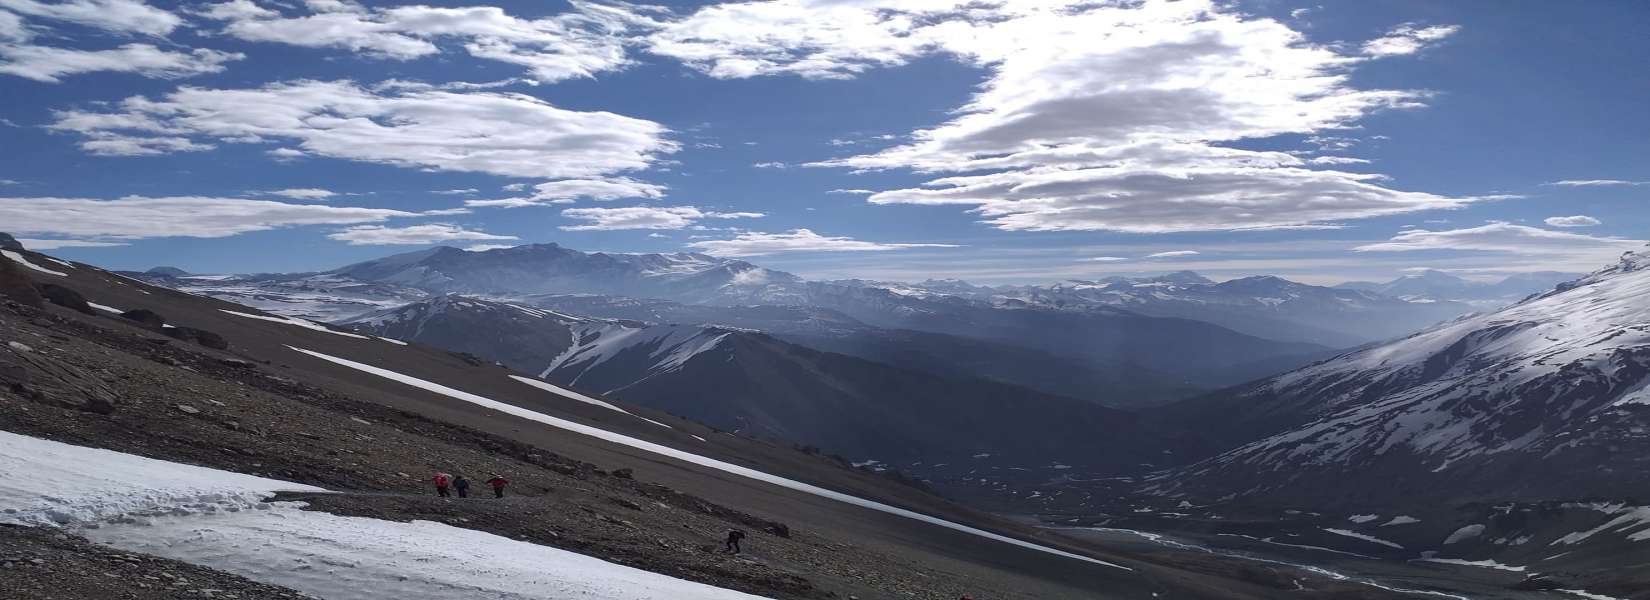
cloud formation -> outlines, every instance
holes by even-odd
[[[1237,150],[1223,144],[1286,135],[1310,136],[1350,128],[1373,111],[1422,107],[1426,92],[1354,88],[1347,74],[1372,56],[1314,44],[1284,23],[1225,11],[1209,0],[1112,4],[1073,1],[980,3],[937,0],[816,3],[775,0],[708,6],[648,37],[650,52],[676,58],[714,77],[733,78],[780,75],[835,79],[933,54],[949,55],[987,70],[981,89],[946,122],[910,133],[909,142],[867,154],[816,162],[809,166],[962,174],[870,196],[871,203],[964,204],[998,228],[1016,230],[1099,230],[1150,232],[1260,229],[1325,225],[1336,221],[1458,206],[1477,200],[1390,189],[1379,176],[1309,167],[1358,163],[1358,159],[1335,157],[1309,161],[1286,153]],[[1402,26],[1390,33],[1418,46],[1447,37],[1455,28]],[[1381,56],[1399,54],[1392,42],[1379,45]]]
[[[679,146],[664,137],[668,131],[659,123],[610,113],[565,110],[528,95],[437,90],[375,92],[348,81],[301,81],[278,82],[251,89],[212,89],[185,87],[157,99],[134,95],[105,110],[58,110],[51,129],[83,135],[82,148],[94,154],[126,156],[209,150],[219,143],[292,143],[303,154],[432,170],[474,172],[517,177],[584,178],[647,167]]]
[[[421,5],[367,7],[352,1],[306,3],[302,9],[270,2],[260,3],[249,0],[234,0],[205,6],[196,14],[222,23],[222,33],[246,41],[277,43],[306,47],[347,49],[363,56],[391,60],[408,60],[438,55],[444,50],[437,42],[456,44],[474,58],[513,64],[526,69],[537,80],[551,82],[618,69],[630,63],[624,47],[629,38],[653,22],[643,12],[648,9],[629,5],[607,5],[575,1],[571,11],[540,19],[524,19],[507,14],[503,9],[491,6],[440,7]]]
[[[489,234],[484,232],[468,230],[453,224],[434,223],[400,227],[388,227],[376,225],[355,226],[327,235],[329,239],[344,241],[351,245],[419,245],[460,241],[489,240],[515,240],[520,238],[514,236]]]
[[[0,220],[9,232],[123,240],[164,237],[220,238],[243,233],[303,225],[342,225],[377,222],[399,217],[412,217],[418,214],[389,209],[287,203],[264,200],[186,196],[182,197],[129,197],[112,200],[48,197],[0,197]]]
[[[1363,53],[1370,56],[1381,57],[1413,54],[1458,32],[1460,28],[1456,26],[1441,26],[1419,27],[1413,24],[1404,24],[1394,29],[1385,36],[1366,42],[1362,47]]]
[[[733,239],[721,240],[706,240],[689,243],[688,246],[713,255],[734,257],[755,256],[793,252],[841,252],[884,251],[917,248],[950,248],[958,246],[949,244],[905,243],[881,243],[858,240],[842,236],[822,236],[808,229],[797,229],[787,233],[742,232]]]
[[[6,11],[27,17],[62,21],[115,33],[154,36],[165,36],[183,24],[183,19],[168,11],[147,5],[143,0],[69,0],[49,2],[42,2],[35,0],[0,0],[0,10]]]
[[[1637,186],[1650,185],[1650,181],[1635,181],[1612,179],[1586,179],[1582,180],[1562,180],[1548,183],[1543,185],[1574,187],[1597,187],[1620,186]]]
[[[1549,226],[1565,228],[1596,226],[1603,224],[1600,220],[1590,216],[1580,215],[1568,216],[1549,217],[1543,220]]]
[[[1417,229],[1402,231],[1386,242],[1359,246],[1353,249],[1360,252],[1456,251],[1475,251],[1539,257],[1578,257],[1601,265],[1621,252],[1637,249],[1645,245],[1646,241],[1587,235],[1549,230],[1503,222],[1494,222],[1478,227],[1436,231]]]
[[[698,226],[698,221],[705,219],[739,219],[764,217],[764,213],[748,212],[723,212],[707,211],[691,206],[660,207],[646,206],[615,208],[572,208],[561,211],[562,217],[587,222],[583,224],[561,226],[560,229],[568,231],[643,230],[674,230]]]
[[[292,199],[307,200],[321,200],[340,195],[330,190],[317,188],[289,188],[285,189],[260,192],[254,192],[255,194],[279,196]]]
[[[125,72],[158,79],[177,79],[224,71],[226,63],[246,58],[243,54],[204,49],[185,51],[162,50],[151,44],[131,43],[109,50],[84,50],[44,46],[0,44],[0,74],[8,74],[48,83],[60,83],[63,77],[92,72]]]
[[[603,179],[576,179],[545,182],[533,186],[535,193],[530,196],[498,199],[474,199],[465,201],[468,207],[500,207],[509,208],[553,204],[571,203],[580,198],[602,201],[631,198],[657,199],[664,196],[667,188],[661,185],[649,183],[626,177],[614,177]],[[520,191],[526,190],[524,184],[513,184],[505,188]]]
[[[1178,251],[1167,251],[1148,254],[1144,258],[1150,259],[1173,258],[1199,255],[1200,252],[1192,250],[1180,250]]]

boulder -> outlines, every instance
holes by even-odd
[[[632,468],[620,468],[612,471],[612,476],[622,479],[634,479],[634,473]]]
[[[120,398],[96,375],[42,353],[9,347],[0,351],[0,387],[27,399],[106,415],[113,411]]]
[[[162,328],[162,333],[175,339],[193,342],[206,347],[221,350],[229,349],[228,341],[220,335],[207,330],[189,327],[178,326]]]
[[[132,309],[121,314],[122,317],[142,324],[152,329],[162,329],[166,322],[164,317],[148,309]]]
[[[0,258],[0,294],[18,303],[36,308],[41,308],[44,302],[42,297],[30,278],[19,265],[10,260]]]
[[[78,291],[56,284],[46,283],[39,287],[40,294],[47,301],[85,314],[92,315],[96,313],[85,298]]]

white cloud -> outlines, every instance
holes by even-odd
[[[864,195],[874,194],[875,190],[863,189],[857,189],[840,188],[827,191],[828,194],[841,194]]]
[[[287,44],[306,47],[348,49],[361,55],[383,59],[406,60],[437,55],[444,50],[437,42],[453,42],[472,57],[522,66],[541,81],[557,81],[622,68],[630,63],[624,47],[630,37],[653,26],[653,20],[640,12],[644,7],[573,2],[573,10],[541,19],[523,19],[508,14],[501,8],[489,6],[443,7],[412,5],[369,8],[353,4],[324,5],[310,4],[307,10],[278,10],[246,0],[211,5],[197,12],[200,16],[224,22],[222,33],[244,40]]]
[[[1098,262],[1124,262],[1130,260],[1124,257],[1108,256],[1101,256],[1099,257],[1093,257],[1084,259],[1085,261]]]
[[[1200,252],[1192,250],[1181,250],[1179,251],[1166,251],[1149,254],[1144,257],[1148,259],[1175,258],[1199,255]]]
[[[785,162],[770,161],[768,162],[759,162],[751,164],[753,167],[763,169],[785,169],[789,167]]]
[[[1650,181],[1634,181],[1611,179],[1588,179],[1586,180],[1562,180],[1543,184],[1552,186],[1585,187],[1626,186],[1637,186],[1650,185]]]
[[[662,198],[667,190],[665,186],[645,182],[626,177],[615,177],[603,179],[576,179],[545,182],[533,186],[535,192],[532,196],[497,199],[475,199],[466,201],[466,206],[479,207],[500,207],[509,208],[553,204],[571,203],[580,197],[603,201],[628,198],[640,198],[653,199]],[[508,191],[523,191],[526,184],[513,184],[504,188]]]
[[[157,99],[133,95],[107,111],[71,110],[57,112],[51,129],[83,134],[82,148],[99,155],[138,155],[207,150],[219,143],[292,142],[304,154],[433,170],[478,172],[515,177],[580,178],[644,168],[679,146],[663,137],[668,131],[658,123],[605,112],[586,112],[561,109],[528,95],[488,92],[419,91],[375,93],[348,81],[290,81],[248,89],[211,89],[184,87]]]
[[[937,53],[953,56],[988,72],[979,92],[942,124],[910,133],[908,142],[876,152],[810,164],[864,170],[897,169],[968,174],[870,196],[871,203],[965,204],[999,228],[1029,230],[1197,231],[1322,226],[1327,222],[1458,206],[1477,200],[1389,189],[1379,176],[1309,168],[1313,163],[1285,153],[1236,150],[1224,144],[1289,134],[1327,138],[1377,110],[1422,107],[1426,92],[1354,88],[1348,74],[1368,56],[1311,42],[1282,22],[1227,11],[1209,0],[1102,3],[1072,1],[982,3],[939,0],[865,0],[811,3],[778,0],[709,6],[649,37],[650,51],[677,58],[715,77],[733,78],[789,74],[818,78],[843,77]],[[1436,40],[1447,32],[1411,27],[1406,36]],[[1348,164],[1355,159],[1326,158],[1314,164]]]
[[[434,190],[429,193],[440,195],[469,195],[479,192],[479,190],[475,188],[465,188],[461,189]]]
[[[324,189],[316,188],[289,188],[287,189],[259,192],[253,192],[254,194],[279,196],[292,199],[305,200],[320,200],[329,198],[340,195],[339,193]]]
[[[763,213],[747,212],[723,212],[705,211],[692,206],[661,207],[635,206],[618,208],[578,208],[564,209],[560,214],[568,218],[588,222],[577,225],[561,226],[560,229],[570,231],[651,229],[658,230],[673,230],[691,227],[703,219],[734,219],[763,217]]]
[[[1370,56],[1379,57],[1414,54],[1431,44],[1442,40],[1458,32],[1460,28],[1456,26],[1440,26],[1418,27],[1413,24],[1405,24],[1394,29],[1384,36],[1367,42],[1362,47],[1363,53]]]
[[[883,251],[916,248],[950,248],[958,246],[947,244],[906,243],[881,243],[858,240],[849,237],[831,236],[822,236],[808,229],[797,229],[787,233],[744,232],[729,240],[708,240],[689,243],[688,246],[717,256],[755,256],[788,252],[834,252],[857,251]]]
[[[476,244],[464,248],[464,250],[474,252],[482,252],[490,250],[505,249],[516,247],[516,246],[508,244]]]
[[[1450,198],[1426,193],[1397,191],[1376,184],[1380,176],[1297,168],[1230,167],[1226,168],[1098,168],[1059,170],[1037,169],[945,178],[932,181],[928,187],[880,192],[869,197],[871,203],[888,204],[970,205],[990,223],[1004,230],[1056,231],[1065,230],[1105,230],[1144,233],[1195,231],[1338,227],[1325,222],[1462,206],[1473,199]]]
[[[7,74],[49,83],[59,83],[63,77],[92,72],[122,72],[160,79],[176,79],[224,71],[225,63],[243,59],[243,54],[204,49],[185,51],[162,50],[151,44],[133,43],[106,50],[85,50],[32,45],[0,44],[0,74]]]
[[[1576,215],[1574,216],[1550,217],[1543,220],[1547,225],[1555,227],[1568,228],[1595,226],[1603,223],[1594,217],[1582,215]]]
[[[457,225],[438,223],[400,227],[389,227],[374,225],[355,226],[327,235],[329,239],[344,241],[351,245],[420,245],[458,241],[481,240],[511,240],[520,239],[515,236],[489,234],[484,232],[467,230]]]
[[[37,251],[66,248],[88,248],[125,246],[129,244],[124,242],[89,240],[55,239],[17,239],[26,248]]]
[[[646,236],[650,238],[661,239],[667,239],[671,237],[671,236],[665,234],[654,232],[656,233],[650,233]]]
[[[165,36],[184,23],[181,18],[171,12],[150,6],[141,0],[70,0],[58,2],[41,2],[34,0],[0,0],[0,9],[28,17],[63,21],[116,33],[139,34],[153,36]]]
[[[0,223],[13,233],[128,239],[163,237],[219,238],[250,232],[302,225],[343,225],[384,221],[391,218],[417,216],[413,213],[388,209],[285,203],[277,201],[206,197],[129,197],[112,200],[47,197],[0,197]]]
[[[1353,249],[1360,252],[1464,251],[1490,252],[1556,260],[1568,258],[1594,264],[1603,264],[1621,252],[1637,249],[1646,241],[1594,236],[1549,230],[1503,222],[1495,222],[1483,226],[1451,230],[1434,231],[1415,229],[1402,231],[1386,242],[1359,246]]]

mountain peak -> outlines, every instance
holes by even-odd
[[[1154,282],[1184,284],[1209,284],[1214,282],[1193,271],[1187,270],[1182,270],[1155,277],[1149,278],[1143,281]]]
[[[158,266],[145,271],[145,274],[169,277],[183,277],[191,274],[177,267],[168,266]]]

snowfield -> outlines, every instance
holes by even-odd
[[[529,420],[687,462],[821,497],[935,525],[981,537],[1054,555],[1125,570],[1133,569],[1112,563],[1043,546],[919,513],[773,475],[763,472],[582,424],[555,417],[432,382],[374,366],[305,349],[288,346],[291,350],[429,391]]]
[[[321,488],[0,432],[0,524],[70,527],[94,542],[122,550],[171,558],[286,587],[331,600],[400,600],[410,598],[441,598],[637,600],[761,600],[756,596],[665,576],[562,550],[427,521],[405,523],[300,510],[301,503],[264,503],[275,491],[325,491]],[[48,483],[50,495],[39,492]]]

